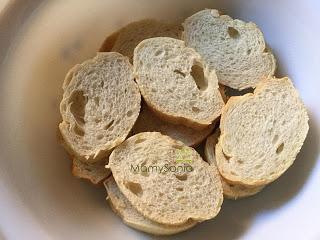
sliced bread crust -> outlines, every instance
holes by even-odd
[[[121,192],[118,187],[113,177],[111,177],[104,181],[105,187],[107,191],[108,197],[108,202],[115,213],[120,216],[124,223],[129,226],[140,231],[155,235],[170,235],[185,231],[191,228],[197,224],[197,222],[191,220],[184,224],[175,226],[169,225],[160,224],[156,222],[152,221],[145,217],[140,214],[131,204]]]
[[[174,124],[180,124],[197,129],[202,129],[213,123],[220,115],[224,103],[220,93],[217,79],[214,70],[210,71],[204,66],[200,55],[191,48],[186,47],[183,41],[171,38],[163,37],[158,37],[144,40],[135,48],[133,64],[135,77],[141,93],[150,109],[159,117]]]
[[[181,142],[157,132],[144,132],[131,137],[113,151],[109,159],[109,165],[119,189],[138,212],[150,220],[163,224],[174,225],[181,225],[191,220],[198,221],[202,221],[210,219],[216,216],[220,210],[223,199],[223,195],[221,182],[219,174],[215,166],[208,165],[193,148],[188,147]],[[143,171],[143,169],[148,169],[148,171]],[[140,166],[137,172],[137,166]]]
[[[220,127],[221,133],[216,149],[216,159],[218,168],[221,175],[230,182],[251,186],[259,186],[267,184],[273,181],[283,174],[293,163],[302,146],[307,134],[309,128],[307,111],[292,83],[290,79],[286,77],[281,79],[271,78],[260,83],[252,94],[236,97],[231,97],[223,110]]]
[[[274,57],[270,50],[266,46],[262,32],[255,24],[251,22],[247,23],[237,19],[233,19],[226,15],[220,15],[218,11],[214,9],[206,9],[196,13],[185,20],[183,24],[184,30],[182,37],[188,47],[195,48],[203,58],[205,62],[210,69],[215,69],[220,83],[229,87],[240,90],[252,87],[255,88],[259,82],[266,79],[274,74],[276,67],[276,62]]]
[[[98,53],[96,57],[76,66],[68,73],[63,85],[63,98],[60,104],[60,110],[62,118],[59,128],[66,148],[70,154],[79,160],[87,162],[96,162],[109,155],[111,150],[125,140],[126,137],[131,130],[139,114],[141,97],[137,86],[134,81],[131,64],[127,58],[118,53],[111,52],[109,53]]]

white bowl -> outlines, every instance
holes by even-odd
[[[232,16],[257,23],[263,31],[266,39],[277,57],[279,66],[278,76],[288,75],[292,78],[310,113],[310,130],[302,150],[293,166],[278,180],[254,197],[237,201],[225,201],[218,217],[213,220],[200,224],[192,230],[172,237],[182,239],[305,239],[309,240],[320,239],[319,219],[320,213],[320,170],[319,159],[320,99],[318,91],[320,87],[319,71],[320,67],[320,14],[320,2],[299,0],[266,1],[240,0],[235,1],[185,0],[112,0],[106,1],[96,0],[86,1],[74,0],[36,1],[26,0],[24,1],[7,1],[0,14],[0,159],[0,238],[11,239],[147,239],[152,237],[126,227],[106,204],[104,190],[72,177],[70,170],[71,163],[62,147],[57,142],[56,134],[59,117],[58,105],[61,95],[61,83],[68,69],[75,64],[94,55],[104,38],[113,31],[134,20],[150,17],[172,21],[181,20],[200,9],[207,8],[218,8]]]

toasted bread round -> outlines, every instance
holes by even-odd
[[[145,132],[132,136],[115,149],[110,156],[109,161],[109,166],[113,174],[115,180],[120,190],[136,210],[145,217],[151,220],[162,224],[179,225],[186,223],[190,220],[199,221],[207,220],[215,217],[220,210],[223,199],[223,194],[221,182],[216,166],[207,164],[194,149],[186,146],[181,142],[157,132]]]
[[[213,123],[220,115],[224,103],[220,93],[217,79],[214,71],[210,71],[205,67],[199,54],[193,49],[186,47],[183,41],[171,38],[163,37],[157,37],[144,40],[135,48],[133,64],[135,77],[142,95],[148,105],[155,113],[159,117],[174,124],[182,124],[189,127],[197,129],[202,129]]]
[[[127,58],[118,53],[111,52],[109,53],[98,53],[96,57],[76,66],[68,73],[63,85],[63,98],[60,104],[60,109],[62,120],[59,127],[66,149],[77,159],[86,162],[96,162],[107,156],[111,150],[125,140],[126,137],[131,130],[139,114],[141,97],[137,86],[134,81],[131,64]]]
[[[215,69],[220,83],[229,87],[240,90],[251,87],[255,88],[260,81],[265,79],[274,74],[276,67],[276,62],[274,57],[270,50],[266,47],[263,35],[259,28],[252,22],[247,23],[237,19],[233,19],[226,15],[220,15],[217,10],[207,9],[198,12],[186,19],[183,24],[184,30],[182,37],[187,46],[194,48],[203,58],[210,69]]]
[[[241,198],[248,197],[254,195],[259,192],[264,188],[264,185],[255,187],[256,186],[250,187],[239,184],[230,183],[221,176],[221,180],[223,189],[223,193],[226,198],[235,200]],[[216,165],[215,152],[215,147],[218,141],[218,140],[220,133],[219,129],[216,129],[214,133],[207,138],[204,151],[206,160],[210,164],[212,164]]]
[[[253,94],[250,93],[239,97],[231,97],[227,103],[222,113],[220,126],[221,134],[219,141],[216,147],[216,160],[219,171],[222,176],[230,182],[251,186],[259,186],[267,184],[273,181],[283,174],[293,163],[302,146],[307,134],[309,128],[307,111],[292,83],[288,78],[277,79],[271,78],[260,83],[255,90]]]
[[[197,222],[191,220],[181,225],[175,225],[177,226],[160,224],[156,222],[152,221],[145,217],[140,214],[131,204],[121,192],[118,187],[113,177],[111,177],[104,181],[105,187],[107,191],[108,197],[108,201],[111,207],[115,213],[119,215],[125,224],[133,228],[150,234],[157,235],[170,235],[185,231],[191,228],[197,224]]]

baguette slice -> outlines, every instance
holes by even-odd
[[[115,213],[119,215],[125,224],[133,228],[150,234],[157,235],[170,235],[185,231],[195,226],[197,222],[191,220],[184,224],[175,226],[169,225],[160,224],[150,220],[146,218],[136,211],[119,189],[113,177],[111,177],[104,181],[104,184],[108,194],[108,201],[111,207]]]
[[[195,49],[199,52],[210,69],[215,69],[220,83],[229,87],[240,90],[252,87],[255,88],[260,81],[266,79],[274,74],[276,67],[276,62],[274,57],[270,50],[266,46],[262,32],[255,24],[251,22],[247,23],[237,19],[233,19],[226,15],[220,15],[217,10],[207,9],[198,12],[186,19],[183,24],[184,30],[182,38],[186,43],[186,45]]]
[[[192,49],[186,47],[183,41],[171,38],[160,37],[143,40],[135,49],[134,54],[134,69],[135,77],[142,95],[148,105],[155,113],[159,117],[174,124],[180,124],[197,129],[202,129],[213,123],[213,121],[219,117],[224,103],[219,90],[218,81],[214,71],[209,71],[204,66],[200,55]]]
[[[134,47],[143,40],[151,37],[164,36],[178,38],[181,32],[181,27],[175,25],[164,23],[154,20],[147,19],[132,23],[107,37],[99,51],[105,52],[113,50],[113,51],[120,52],[129,56],[133,55]],[[206,138],[214,128],[215,123],[200,131],[180,125],[176,125],[165,122],[156,116],[144,105],[142,105],[142,109],[132,132],[134,134],[144,132],[156,131],[169,136],[184,143],[189,146],[196,146]],[[114,45],[121,32],[121,38],[118,39],[122,44],[118,43],[116,48]],[[124,48],[124,46],[131,47],[129,48]]]
[[[234,184],[227,182],[221,175],[221,180],[222,184],[224,197],[235,200],[239,198],[249,197],[250,196],[254,195],[259,192],[264,188],[264,186],[250,187],[239,184]],[[214,133],[207,138],[204,151],[207,162],[211,165],[216,165],[215,153],[215,149],[220,133],[219,129],[216,129]]]
[[[142,41],[145,39],[156,37],[169,37],[173,38],[180,39],[182,31],[182,26],[177,24],[173,24],[167,23],[152,19],[146,19],[134,22],[133,22],[120,29],[119,31],[114,33],[109,37],[105,41],[99,51],[111,51],[118,52],[128,57],[132,62],[135,47]]]
[[[77,159],[73,159],[72,172],[73,175],[79,178],[85,179],[90,181],[91,183],[95,184],[99,184],[109,176],[111,175],[111,171],[110,170],[105,168],[106,162],[105,160],[93,163],[86,163]]]
[[[303,103],[289,78],[275,79],[277,78],[271,78],[260,83],[252,94],[236,97],[231,97],[224,109],[221,118],[221,123],[220,127],[221,133],[216,149],[216,159],[220,174],[230,182],[251,186],[259,186],[267,184],[273,181],[283,174],[293,163],[302,146],[307,134],[309,128],[307,111]]]
[[[76,66],[68,73],[63,85],[64,94],[60,106],[60,111],[63,119],[59,126],[60,131],[66,148],[76,159],[86,162],[96,162],[109,155],[111,150],[125,140],[126,137],[131,130],[139,114],[141,97],[137,86],[134,81],[131,64],[127,58],[118,53],[111,52],[109,53],[98,53],[96,57]]]
[[[198,221],[204,221],[215,217],[220,210],[223,200],[223,192],[219,174],[215,166],[209,166],[194,149],[186,146],[181,142],[157,132],[145,132],[132,136],[114,150],[110,156],[109,163],[114,178],[120,190],[136,210],[145,217],[158,223],[170,225],[179,225],[184,224],[191,220]]]
[[[191,128],[180,125],[176,125],[168,123],[155,116],[153,112],[149,110],[145,104],[142,104],[142,108],[139,116],[133,128],[132,133],[133,135],[142,132],[149,132],[153,131],[160,132],[164,135],[166,135],[174,139],[182,142],[188,146],[196,146],[202,142],[212,131],[215,127],[216,123],[211,124],[206,128],[202,130],[195,130]]]

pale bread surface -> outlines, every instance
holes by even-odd
[[[184,30],[182,38],[186,43],[186,45],[195,49],[199,52],[210,69],[215,69],[220,83],[229,87],[240,90],[251,87],[255,88],[259,82],[266,79],[274,74],[276,67],[276,61],[270,49],[266,48],[265,40],[261,31],[256,24],[249,22],[248,23],[237,19],[233,19],[226,15],[221,15],[216,9],[204,9],[187,18],[183,24]]]
[[[213,123],[220,115],[224,103],[219,90],[218,81],[214,71],[209,71],[203,64],[201,57],[194,49],[186,47],[183,41],[171,38],[163,37],[158,37],[144,40],[135,48],[133,61],[135,78],[138,84],[141,93],[145,101],[149,107],[159,117],[174,124],[181,124],[191,128],[202,129]]]
[[[275,79],[277,78],[271,78],[260,83],[252,94],[236,97],[231,97],[222,112],[220,128],[221,132],[219,142],[216,146],[216,160],[219,171],[222,176],[230,182],[237,183],[249,186],[259,186],[267,184],[273,181],[283,174],[293,163],[302,146],[307,134],[309,128],[307,111],[294,86],[289,78]]]
[[[69,71],[63,84],[63,98],[60,104],[60,109],[62,120],[59,126],[64,145],[70,154],[79,160],[86,162],[96,162],[107,156],[113,148],[123,142],[131,130],[139,114],[141,97],[137,86],[134,81],[131,64],[127,58],[118,53],[111,52],[109,53],[98,53],[96,57],[76,66]]]
[[[223,192],[220,177],[216,167],[205,162],[193,148],[188,147],[181,142],[157,132],[145,132],[132,136],[115,149],[110,156],[109,161],[109,165],[119,189],[138,212],[150,220],[163,224],[176,225],[184,224],[190,220],[199,221],[207,220],[215,217],[220,210],[223,199]],[[152,171],[133,171],[132,166],[136,169],[137,166],[144,166],[149,169],[152,167]],[[153,170],[153,166],[163,167],[167,164],[169,171],[165,171]],[[181,171],[169,170],[175,168]],[[182,158],[183,162],[176,162]],[[188,172],[191,166],[193,170]]]

